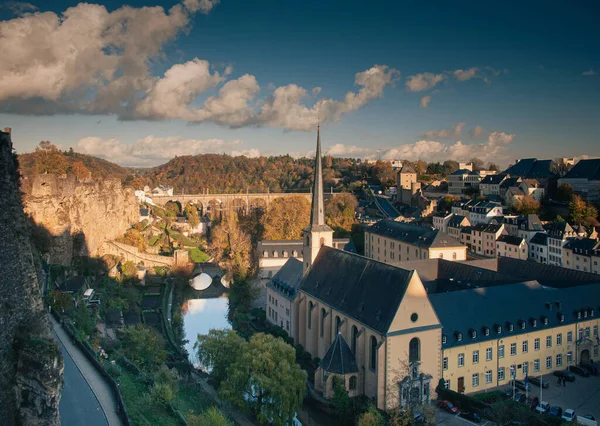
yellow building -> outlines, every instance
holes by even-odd
[[[574,238],[567,242],[562,249],[562,264],[565,268],[598,274],[600,274],[600,243],[598,239],[587,238],[579,239]]]

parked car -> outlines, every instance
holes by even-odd
[[[528,377],[528,382],[539,387],[543,387],[544,389],[548,388],[550,383],[549,380],[543,380],[543,377],[540,378],[536,377],[530,377],[529,379]]]
[[[590,415],[579,416],[579,414],[576,419],[578,424],[580,425],[587,426],[598,426],[598,424],[594,416]]]
[[[597,364],[593,363],[585,363],[583,362],[579,365],[586,369],[593,375],[599,375],[600,373],[600,369]]]
[[[570,366],[569,369],[570,372],[577,374],[583,377],[589,377],[590,375],[589,371],[586,369],[582,367],[578,366]]]
[[[568,371],[564,370],[558,370],[553,373],[553,375],[558,377],[563,378],[567,381],[572,382],[576,381],[575,380],[575,376]]]
[[[514,387],[521,390],[526,391],[530,391],[531,389],[531,387],[529,383],[526,383],[520,380],[515,380],[514,383]],[[512,380],[510,383],[511,388],[513,385]]]
[[[561,417],[563,412],[562,408],[558,406],[552,406],[548,411],[548,415],[557,417]]]
[[[465,412],[461,412],[460,411],[459,416],[468,420],[470,420],[476,423],[480,423],[482,419],[480,415],[476,412],[472,412],[466,411]]]
[[[550,408],[550,407],[549,403],[545,401],[541,401],[535,409],[536,412],[542,414],[547,413]]]
[[[572,409],[568,409],[564,411],[562,415],[562,420],[566,421],[567,422],[576,422],[577,416],[575,413],[576,412]]]
[[[518,392],[516,392],[514,398],[514,400],[518,402],[523,403],[526,401],[526,394]]]
[[[532,395],[528,396],[525,402],[527,406],[528,406],[532,409],[535,409],[539,404],[539,398],[536,396],[530,396]]]
[[[437,406],[441,409],[452,414],[454,414],[458,413],[458,408],[448,401],[446,400],[440,400],[442,401],[438,401]]]

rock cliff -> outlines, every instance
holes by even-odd
[[[123,187],[118,180],[105,180],[93,182],[78,182],[74,176],[62,176],[45,174],[33,176],[23,199],[26,214],[30,216],[38,229],[45,230],[49,235],[44,251],[48,253],[50,263],[69,265],[75,256],[96,256],[105,241],[121,236],[138,218],[139,212],[133,189]]]
[[[29,230],[20,197],[18,173],[9,133],[0,132],[0,234],[2,238],[0,245],[0,422],[3,426],[22,425],[56,426],[60,424],[58,409],[62,388],[63,359],[52,335],[48,317],[43,308],[41,293],[30,240]]]

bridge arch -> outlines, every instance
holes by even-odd
[[[253,198],[250,202],[250,211],[251,211],[255,213],[262,213],[266,212],[267,207],[267,203],[265,199],[261,198]]]
[[[208,202],[207,215],[208,213],[213,220],[222,215],[222,201],[219,199],[212,199]]]
[[[247,204],[245,200],[241,198],[234,198],[231,202],[230,209],[231,207],[231,211],[235,212],[239,217],[244,216],[246,215],[248,208],[247,209]]]

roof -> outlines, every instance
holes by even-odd
[[[587,159],[585,160],[581,160],[568,172],[566,174],[562,179],[579,179],[596,180],[600,180],[600,159]]]
[[[521,182],[524,184],[529,187],[536,188],[540,187],[541,186],[540,182],[536,179],[525,179]]]
[[[407,163],[408,164],[404,165],[400,171],[400,173],[417,173],[413,166]]]
[[[466,219],[468,220],[465,216],[459,215],[455,215],[449,220],[448,225],[448,227],[461,227],[464,220]]]
[[[264,258],[263,251],[267,252],[267,257],[273,257],[273,251],[277,252],[279,257],[283,257],[283,251],[287,252],[287,256],[292,257],[293,252],[296,251],[298,259],[302,256],[303,246],[303,240],[260,240],[257,245],[257,249],[259,254],[259,257]],[[357,252],[356,247],[352,239],[346,238],[335,238],[333,241],[333,247],[341,249],[351,252]]]
[[[481,223],[472,227],[472,230],[480,232],[489,233],[494,233],[494,234],[501,230],[503,228],[503,224],[489,224]]]
[[[324,246],[320,250],[311,267],[299,286],[300,290],[382,334],[387,332],[398,309],[412,276],[414,272],[399,268],[358,255]]]
[[[365,232],[383,236],[405,242],[409,244],[424,247],[451,247],[462,246],[461,243],[446,233],[436,229],[429,227],[394,221],[388,219],[384,219],[367,228]]]
[[[87,277],[83,276],[74,276],[59,284],[59,289],[62,291],[76,293],[85,285]]]
[[[147,208],[140,208],[139,211],[139,215],[142,216],[148,216],[149,214],[149,209]]]
[[[494,175],[486,175],[479,184],[499,184],[508,176],[505,174],[496,174]]]
[[[503,181],[500,185],[501,188],[508,188],[514,186],[520,182],[520,177],[509,177]]]
[[[472,173],[472,171],[468,169],[459,169],[449,175],[467,175],[471,173]]]
[[[504,171],[503,173],[508,174],[514,177],[531,178],[541,179],[550,177],[554,174],[551,171],[552,160],[539,160],[535,158],[520,159],[516,164]]]
[[[524,239],[523,238],[509,235],[501,235],[497,240],[497,242],[501,242],[512,245],[519,246],[523,243]]]
[[[537,232],[531,239],[528,244],[547,245],[547,243],[548,235],[544,232]]]
[[[338,333],[334,341],[331,345],[324,357],[319,364],[325,372],[340,374],[358,373],[358,367],[355,360],[355,356],[341,333]]]
[[[317,126],[317,143],[315,161],[315,167],[312,197],[311,211],[309,228],[312,227],[317,226],[321,227],[326,226],[325,219],[324,193],[323,188],[321,143],[320,138],[320,126]]]
[[[593,251],[600,247],[600,243],[597,239],[581,238],[574,238],[567,242],[564,248],[572,249],[574,253],[586,255],[591,255]]]
[[[289,258],[286,262],[266,285],[268,287],[288,298],[293,300],[297,293],[297,289],[303,277],[303,262],[295,258]]]
[[[505,273],[514,277],[519,277],[522,281],[531,280],[536,280],[545,286],[560,288],[565,287],[588,284],[588,283],[600,281],[599,275],[552,265],[543,264],[526,260],[515,259],[506,257],[499,257],[497,260],[497,270]]]
[[[600,283],[560,289],[541,286],[537,281],[529,281],[520,283],[428,295],[443,328],[442,335],[446,337],[446,343],[441,344],[445,348],[498,339],[509,335],[529,333],[534,329],[538,330],[576,322],[578,313],[583,317],[591,314],[598,315],[600,308],[598,304],[600,297]],[[489,328],[489,336],[485,335],[485,327]],[[462,340],[458,341],[458,333],[462,333]],[[501,333],[497,332],[497,326],[501,326]],[[514,331],[509,331],[511,323]],[[477,335],[472,338],[473,330]],[[561,315],[565,316],[561,323]]]
[[[521,215],[517,218],[517,222],[519,229],[531,231],[543,231],[543,226],[540,220],[538,215],[534,214],[528,214],[526,215]]]
[[[515,196],[519,196],[519,195],[523,196],[525,195],[523,190],[519,187],[514,186],[510,186],[507,191],[512,195]]]
[[[565,234],[570,235],[575,233],[574,229],[566,222],[554,222],[548,227],[547,231],[549,238],[562,239],[565,237]]]

